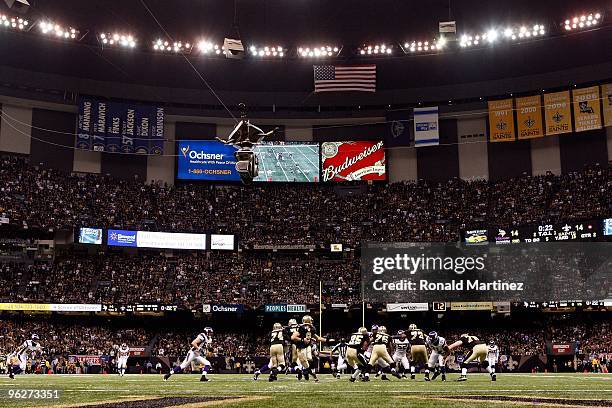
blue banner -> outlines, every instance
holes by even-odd
[[[76,148],[81,149],[87,150],[91,150],[92,124],[92,101],[86,100],[81,100],[79,104],[78,124],[77,128],[76,143]]]
[[[122,112],[126,109],[124,104],[120,103],[108,103],[106,115],[107,117],[107,128],[105,140],[105,151],[112,152],[119,152],[121,141],[121,130]]]
[[[144,105],[101,100],[93,98],[81,98],[79,102],[79,115],[75,146],[80,149],[99,151],[117,152],[145,154],[163,154],[164,140],[163,124],[164,120],[164,108],[150,105]]]
[[[119,230],[109,229],[107,232],[107,245],[112,246],[137,247],[137,231]]]
[[[93,103],[93,115],[92,128],[93,132],[92,143],[92,150],[97,151],[104,151],[105,147],[106,125],[107,103],[102,101],[97,101]]]
[[[136,132],[134,142],[134,151],[138,154],[148,154],[149,148],[149,141],[151,137],[150,130],[150,125],[154,112],[154,108],[146,106],[136,109]]]
[[[121,151],[125,153],[134,153],[134,139],[136,131],[136,110],[134,105],[127,105],[125,110],[122,113],[121,145]]]
[[[399,111],[388,111],[386,115],[386,120],[387,128],[385,142],[386,147],[411,146],[413,141],[413,138],[410,130],[409,111],[405,110],[401,110]]]
[[[196,140],[188,141],[182,140],[178,142],[178,167],[177,178],[189,180],[208,180],[239,181],[240,177],[238,172],[235,167],[236,163],[234,153],[237,149],[230,145],[226,145],[217,141],[204,141]]]
[[[150,125],[151,127],[150,133],[151,137],[149,146],[149,150],[150,154],[160,155],[163,154],[164,140],[164,107],[158,107],[154,109],[154,116],[151,121]]]

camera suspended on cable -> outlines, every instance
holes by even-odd
[[[236,169],[240,175],[241,179],[244,184],[251,184],[253,180],[258,174],[258,167],[259,161],[257,156],[253,150],[253,147],[258,144],[267,136],[273,134],[276,128],[266,133],[260,128],[252,124],[246,116],[246,107],[242,102],[239,106],[241,119],[229,136],[227,140],[216,138],[225,144],[230,144],[234,146],[238,149],[234,154],[236,161]]]

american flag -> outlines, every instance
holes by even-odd
[[[376,92],[376,65],[332,66],[334,65],[314,65],[314,92],[355,91],[372,92]]]

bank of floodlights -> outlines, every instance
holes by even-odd
[[[381,44],[373,44],[369,45],[369,44],[364,45],[358,49],[358,54],[362,56],[373,56],[390,55],[393,53],[392,46],[383,43]]]
[[[285,56],[286,51],[283,47],[279,46],[267,46],[259,47],[252,45],[249,48],[249,53],[253,56],[264,58],[269,58],[274,57],[281,58]]]
[[[222,47],[219,45],[207,40],[202,40],[198,42],[198,46],[197,46],[200,53],[207,55],[221,55],[222,51]]]
[[[99,35],[100,42],[105,46],[113,46],[125,48],[135,48],[136,44],[136,40],[133,36],[129,34],[111,33],[103,33]]]
[[[439,39],[430,41],[417,41],[407,42],[403,44],[403,48],[405,53],[409,54],[438,52],[444,49],[446,45],[447,41],[444,37],[440,37]]]
[[[175,41],[171,42],[167,40],[159,39],[153,42],[153,50],[158,52],[173,53],[181,53],[188,54],[191,52],[193,45],[188,42]]]
[[[28,29],[30,24],[28,20],[18,17],[13,17],[2,14],[0,14],[0,27],[17,30],[20,31]]]
[[[335,46],[327,45],[329,46],[305,47],[299,47],[297,51],[299,57],[308,58],[314,58],[333,57],[338,55],[340,51],[339,47]]]
[[[60,39],[76,39],[79,31],[74,28],[62,26],[51,21],[44,21],[38,23],[41,33],[48,36]]]
[[[579,16],[575,16],[570,19],[566,19],[564,23],[564,29],[567,31],[576,31],[590,28],[599,24],[600,24],[602,15],[598,13],[594,13],[584,14]]]

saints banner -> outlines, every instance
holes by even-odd
[[[533,96],[516,98],[517,119],[518,139],[528,139],[542,137],[544,134],[542,122],[541,103],[540,95]]]
[[[79,110],[78,125],[76,137],[76,147],[80,149],[91,150],[103,152],[116,152],[150,154],[163,154],[164,133],[163,135],[164,107],[102,100],[84,97],[79,100]]]
[[[413,141],[413,137],[411,136],[409,118],[409,111],[405,110],[387,111],[386,118],[387,130],[386,132],[385,143],[387,147],[410,146]]]
[[[612,125],[612,83],[610,84],[602,85],[602,100],[604,115],[604,126],[608,127]]]
[[[602,128],[601,121],[601,113],[599,95],[599,86],[587,87],[589,88],[575,89],[573,93],[574,123],[576,132],[582,132]]]
[[[544,95],[545,119],[547,136],[572,132],[571,119],[570,96],[569,91],[561,91],[563,92],[548,93]]]
[[[506,100],[488,101],[489,113],[489,127],[490,141],[494,142],[515,141],[515,128],[513,110],[513,99],[504,99]]]

